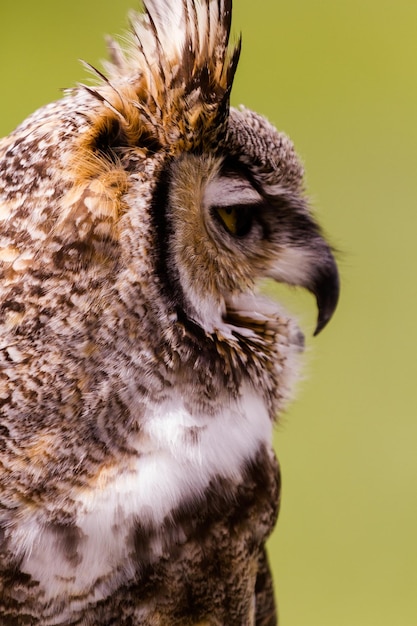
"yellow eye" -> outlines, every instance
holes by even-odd
[[[231,234],[236,235],[237,231],[237,226],[238,220],[237,209],[234,207],[218,207],[216,210],[223,223]]]
[[[254,215],[257,209],[257,205],[248,204],[244,205],[233,205],[218,207],[214,208],[218,216],[225,227],[230,234],[237,237],[243,237],[249,234],[251,230],[254,218]]]

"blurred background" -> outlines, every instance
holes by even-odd
[[[318,338],[311,338],[317,309],[310,295],[279,291],[279,295],[298,316],[308,338],[305,374],[296,398],[277,428],[276,447],[283,471],[283,504],[277,529],[269,544],[279,602],[282,626],[417,626],[417,280],[416,228],[417,224],[417,3],[413,0],[261,0],[235,0],[234,33],[243,32],[243,51],[233,94],[233,104],[242,103],[262,113],[291,136],[306,166],[308,190],[316,212],[338,253],[343,286],[340,305],[334,320]],[[0,5],[0,136],[8,133],[35,108],[61,96],[59,90],[86,79],[79,57],[97,65],[105,55],[104,33],[118,34],[125,30],[127,9],[137,7],[137,0],[73,0],[69,2],[18,0]]]

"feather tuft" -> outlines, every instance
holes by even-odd
[[[240,39],[235,47],[229,48],[231,22],[232,0],[144,0],[144,13],[131,15],[131,33],[129,44],[125,50],[111,38],[108,42],[111,61],[106,64],[108,78],[88,65],[102,83],[91,91],[102,103],[113,111],[117,111],[130,127],[139,128],[141,124],[146,128],[146,136],[153,135],[156,143],[170,154],[201,149],[219,144],[225,136],[229,111],[230,93],[239,58]],[[132,140],[140,143],[143,132],[139,132]],[[128,119],[131,115],[140,117],[141,123]]]

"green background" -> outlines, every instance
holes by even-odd
[[[262,113],[292,137],[306,165],[308,186],[314,208],[338,252],[343,287],[339,310],[328,328],[316,339],[311,338],[316,313],[313,300],[308,294],[283,292],[282,298],[296,311],[308,336],[305,375],[297,397],[277,428],[276,445],[283,471],[283,505],[278,526],[270,546],[283,626],[417,626],[417,401],[416,264],[417,132],[417,3],[413,0],[292,0],[288,2],[235,0],[234,32],[243,32],[243,52],[233,95],[234,104],[242,103]],[[0,1],[0,134],[6,134],[33,109],[59,96],[58,90],[86,77],[78,58],[97,64],[105,54],[103,33],[120,33],[125,26],[129,0]]]

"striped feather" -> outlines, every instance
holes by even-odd
[[[173,154],[202,147],[217,145],[224,136],[229,112],[230,93],[240,53],[240,40],[235,47],[229,48],[232,0],[145,0],[145,13],[131,15],[131,34],[129,44],[125,50],[115,41],[109,40],[110,61],[106,65],[108,80],[97,71],[101,84],[93,90],[106,107],[108,112],[116,110],[129,127],[138,129],[137,137],[125,132],[123,136],[129,136],[131,143],[140,145],[141,126],[146,127],[147,136],[151,134],[162,148]],[[139,116],[142,120],[132,120],[132,116]]]

